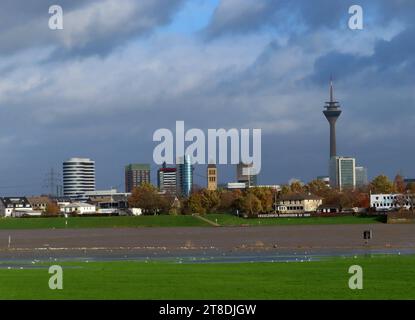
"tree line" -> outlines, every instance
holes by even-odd
[[[134,189],[128,200],[130,207],[142,208],[144,214],[150,215],[161,214],[198,214],[202,215],[208,213],[234,213],[239,212],[251,215],[273,212],[275,200],[285,195],[310,193],[323,198],[323,204],[349,208],[357,207],[364,208],[369,208],[370,204],[369,193],[410,193],[415,194],[415,183],[405,184],[402,176],[397,175],[392,182],[386,175],[380,175],[372,180],[368,185],[354,189],[348,189],[340,191],[329,187],[323,181],[316,179],[305,185],[297,181],[282,186],[281,190],[277,191],[271,188],[253,187],[242,190],[231,190],[221,189],[212,191],[205,189],[196,190],[187,198],[177,198],[173,195],[159,193],[157,188],[150,184],[146,184]]]

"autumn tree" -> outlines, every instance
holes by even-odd
[[[404,178],[399,174],[397,174],[394,180],[394,186],[395,192],[400,193],[404,193],[406,188],[405,181],[404,183]]]
[[[220,196],[219,210],[225,212],[231,212],[239,208],[240,199],[242,198],[242,194],[241,190],[237,189],[239,190],[232,190],[234,191],[226,190],[222,190],[220,193],[219,198]]]
[[[160,195],[155,187],[147,183],[145,183],[140,186],[134,189],[131,195],[128,200],[130,207],[138,208],[142,209],[144,214],[156,214],[158,213],[167,206],[165,198]]]
[[[46,207],[45,214],[50,215],[58,215],[60,213],[60,209],[56,202],[52,201],[48,202]]]
[[[341,194],[338,190],[334,189],[329,189],[324,197],[323,202],[324,205],[332,205],[341,206]]]
[[[374,193],[381,193],[386,194],[393,193],[394,191],[394,186],[387,176],[383,175],[381,175],[373,179],[370,185],[371,191]]]
[[[201,192],[193,192],[189,197],[186,202],[186,212],[191,213],[193,213],[202,215],[206,213],[206,209],[203,205],[203,196]]]
[[[219,191],[215,190],[202,189],[204,190],[202,191],[201,192],[201,199],[202,205],[204,208],[206,212],[215,212],[218,208],[220,204],[220,196]]]
[[[355,196],[355,207],[364,208],[369,208],[370,206],[370,198],[368,193],[364,192],[358,192]]]
[[[272,210],[274,201],[274,190],[270,188],[266,188],[252,187],[254,188],[250,188],[247,192],[255,195],[261,203],[261,207],[263,212],[268,212]]]
[[[411,182],[407,184],[406,189],[409,193],[414,194],[415,194],[415,183],[413,182]]]
[[[177,208],[180,207],[180,201],[176,202],[175,200],[175,196],[171,194],[167,193],[165,194],[158,194],[157,198],[160,202],[158,207],[162,213],[173,213],[173,214],[177,213]],[[174,209],[176,210],[171,210]]]
[[[251,216],[255,215],[263,211],[262,210],[261,202],[254,193],[248,192],[243,198],[241,202],[241,209],[246,213]]]
[[[317,179],[310,181],[305,187],[306,190],[311,193],[319,196],[324,197],[326,196],[330,189],[326,184],[324,181]]]
[[[351,189],[346,189],[341,192],[339,192],[339,204],[344,208],[355,208],[353,207],[362,208],[369,208],[370,204],[369,194],[361,191],[357,189],[353,189],[349,188]]]
[[[290,189],[291,193],[304,193],[305,191],[305,189],[302,183],[298,181],[295,181],[290,184]]]
[[[343,190],[343,191],[339,193],[339,205],[343,208],[351,208],[355,206],[354,204],[355,198],[352,190],[351,189],[349,190]]]
[[[292,192],[291,191],[291,190],[289,185],[283,185],[281,188],[280,192],[278,193],[281,195],[286,195]]]

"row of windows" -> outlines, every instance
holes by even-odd
[[[374,207],[399,207],[399,205],[397,204],[385,203],[381,204],[383,203],[378,204],[380,203],[376,203],[375,202]],[[403,205],[408,206],[411,204],[408,202],[407,202]]]
[[[126,181],[137,182],[146,181],[146,182],[150,181],[150,177],[148,176],[146,177],[137,177],[126,179]]]
[[[64,187],[65,186],[78,185],[95,185],[95,180],[67,180],[63,182]]]
[[[383,196],[382,199],[385,200],[396,200],[397,198],[397,196]],[[375,200],[379,200],[379,197],[378,196],[374,197],[377,199]],[[409,196],[404,197],[407,199],[409,199]]]
[[[304,210],[304,207],[302,206],[289,206],[288,205],[287,210]]]
[[[283,200],[282,203],[285,204],[300,204],[303,202],[300,200]]]
[[[19,204],[15,205],[11,204],[6,206],[8,207],[6,208],[30,208],[30,205],[25,205]]]

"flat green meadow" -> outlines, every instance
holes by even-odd
[[[156,216],[123,216],[101,217],[75,217],[65,218],[61,217],[51,218],[0,218],[0,230],[37,229],[58,229],[69,228],[73,229],[84,228],[128,228],[151,227],[213,227],[208,222],[198,218],[197,216],[185,215],[171,216],[173,215],[158,215]],[[350,224],[365,224],[382,223],[386,221],[381,217],[367,217],[351,216],[329,217],[282,218],[272,218],[246,219],[228,214],[208,214],[203,217],[222,226],[267,226],[290,225],[305,225]]]
[[[160,261],[75,262],[55,263],[63,267],[63,290],[51,290],[48,286],[49,277],[48,264],[31,264],[24,266],[15,266],[9,269],[4,265],[0,265],[0,299],[191,299],[345,299],[415,299],[415,256],[384,256],[349,258],[338,258],[319,261],[303,262],[225,263],[184,263]],[[351,290],[348,286],[350,275],[348,271],[351,265],[360,265],[363,269],[363,290]]]
[[[223,226],[241,226],[239,225],[256,226],[293,225],[321,225],[344,224],[374,224],[386,222],[386,217],[378,216],[346,216],[324,217],[311,217],[289,218],[259,218],[247,219],[228,214],[206,214],[206,218]]]
[[[183,215],[179,216],[163,215],[156,216],[123,216],[101,217],[72,217],[66,218],[62,217],[50,218],[0,218],[0,230],[3,229],[9,230],[14,229],[57,229],[69,228],[73,229],[84,228],[127,228],[150,227],[197,227],[210,226],[209,224],[193,216],[187,216]]]

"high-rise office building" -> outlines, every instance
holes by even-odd
[[[151,182],[150,177],[150,164],[130,164],[125,167],[125,191],[128,192],[132,192],[134,188],[136,188],[140,186],[144,183],[149,183]]]
[[[363,187],[368,185],[368,179],[367,168],[359,166],[358,165],[355,169],[356,183],[356,187]]]
[[[176,168],[168,168],[164,162],[163,165],[158,171],[158,176],[157,174],[158,182],[158,187],[161,192],[164,192],[172,195],[176,195],[177,188],[176,185]]]
[[[64,196],[76,200],[86,200],[85,192],[91,191],[95,191],[95,162],[88,158],[71,158],[63,163],[63,192]]]
[[[333,82],[331,80],[330,82],[330,101],[326,102],[325,110],[323,112],[330,125],[330,158],[334,157],[337,155],[336,146],[336,122],[342,111],[341,111],[339,102],[335,101],[334,96]]]
[[[246,187],[256,186],[257,184],[257,175],[253,174],[250,173],[253,167],[253,164],[247,164],[240,162],[237,166],[237,182],[241,183],[245,183]],[[245,172],[249,174],[244,174],[244,168],[245,170],[246,168]]]
[[[347,189],[354,189],[356,186],[356,181],[355,158],[347,157],[343,157],[337,156],[331,158],[330,163],[330,184],[332,188],[336,188],[340,190]]]
[[[207,189],[210,190],[217,190],[217,166],[214,164],[209,164],[207,168]]]
[[[191,158],[189,154],[183,157],[179,157],[177,162],[176,169],[176,178],[177,194],[181,196],[185,196],[186,197],[190,195],[193,187],[193,166],[191,162]]]

